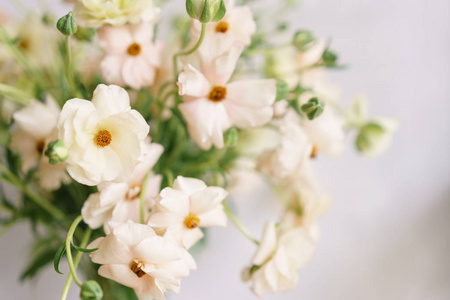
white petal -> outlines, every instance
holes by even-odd
[[[128,265],[118,264],[107,264],[109,265],[104,265],[99,268],[98,273],[102,277],[108,278],[128,287],[135,288],[138,286],[139,277],[134,273],[133,273]]]
[[[99,84],[93,94],[92,102],[97,110],[99,114],[100,118],[105,118],[112,115],[124,112],[128,112],[130,109],[130,101],[129,96],[125,89],[115,85],[108,85]]]
[[[227,195],[227,191],[222,188],[216,187],[208,187],[193,193],[190,198],[190,212],[197,214],[201,214],[203,213],[221,206],[221,202],[225,199]]]
[[[267,222],[264,229],[263,236],[258,249],[253,258],[251,262],[255,265],[261,265],[275,252],[276,246],[277,241],[275,223],[273,222]]]
[[[191,195],[195,193],[203,190],[207,188],[206,184],[201,180],[194,178],[189,178],[181,176],[178,176],[175,181],[173,186],[175,187],[173,188],[184,192],[188,195]]]
[[[130,251],[128,246],[124,242],[113,235],[107,235],[101,242],[98,246],[99,249],[91,254],[91,258],[94,263],[103,264],[129,264],[133,259],[132,253]]]
[[[145,263],[158,264],[162,264],[182,259],[181,251],[180,247],[176,244],[169,240],[159,236],[153,236],[155,237],[148,238],[144,240],[136,246],[133,250],[134,255]]]
[[[143,240],[147,238],[152,237],[156,235],[154,231],[150,227],[146,225],[130,222],[124,223],[126,224],[121,224],[113,229],[113,234],[131,248],[135,247]]]
[[[179,75],[177,84],[179,88],[179,95],[186,95],[196,97],[206,97],[211,90],[211,86],[209,82],[201,72],[191,65],[189,64],[184,66],[184,71],[181,73]]]

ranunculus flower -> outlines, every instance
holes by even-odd
[[[219,187],[207,187],[203,181],[193,178],[185,178],[179,175],[174,183],[173,188],[166,188],[161,191],[159,199],[149,218],[148,224],[160,233],[169,232],[179,244],[188,249],[204,236],[201,227],[222,226],[226,226],[227,218],[223,208],[222,202],[227,195],[226,191]]]
[[[284,292],[291,290],[297,285],[298,279],[297,271],[308,263],[312,258],[315,252],[315,245],[313,241],[306,230],[302,228],[296,228],[286,231],[277,230],[274,222],[268,222],[265,227],[260,245],[252,260],[252,265],[243,271],[243,281],[252,281],[252,289],[255,294],[260,297],[267,292],[271,293]]]
[[[180,284],[180,279],[188,276],[191,270],[196,268],[195,262],[190,254],[169,237],[158,236],[149,226],[130,222],[124,223],[109,223],[111,233],[92,242],[87,248],[99,248],[90,255],[93,262],[102,265],[98,271],[99,275],[134,289],[139,299],[144,300],[154,299],[161,300],[165,299],[164,293],[168,291],[179,292]]]
[[[57,138],[57,122],[60,112],[60,108],[53,98],[48,96],[45,103],[34,100],[27,106],[14,113],[13,116],[14,121],[18,128],[11,136],[11,142],[10,147],[21,155],[23,172],[28,172],[29,170],[38,166],[37,177],[42,188],[49,190],[54,190],[59,188],[62,182],[66,183],[70,182],[70,178],[65,171],[65,164],[61,164],[56,166],[51,165],[47,157],[45,157],[44,152],[50,142]]]
[[[161,9],[154,7],[153,0],[135,0],[131,1],[115,0],[79,0],[75,7],[74,12],[77,24],[84,27],[98,27],[106,25],[112,25],[117,26],[124,25],[127,23],[135,24],[143,21],[146,22],[155,22],[159,17]]]
[[[276,178],[283,178],[293,173],[304,161],[310,157],[313,147],[309,141],[308,137],[303,129],[300,125],[300,119],[296,112],[290,109],[283,119],[277,125],[281,136],[279,145],[275,148],[262,154],[258,160],[258,164],[257,168],[262,172]]]
[[[160,65],[161,61],[161,55],[162,43],[158,42],[154,43],[153,38],[154,26],[150,23],[138,23],[140,24],[126,25],[117,27],[113,26],[106,26],[99,29],[99,44],[105,51],[105,55],[100,65],[105,80],[109,83],[123,86],[126,85],[135,89],[139,89],[150,86],[154,83],[157,69]]]
[[[163,147],[155,143],[146,143],[144,149],[143,162],[138,164],[132,176],[126,182],[120,183],[106,183],[98,185],[99,193],[91,194],[85,203],[82,209],[82,213],[84,222],[89,225],[93,230],[111,221],[120,222],[124,223],[129,220],[136,222],[140,222],[140,199],[146,175],[154,166],[163,151]],[[162,178],[161,175],[151,174],[147,180],[147,188],[145,196],[145,205],[144,218],[147,219],[148,215],[148,210],[154,206],[155,202],[154,198],[158,195]]]
[[[276,97],[276,79],[251,79],[228,83],[242,50],[242,46],[233,46],[229,49],[230,39],[219,40],[211,38],[199,48],[200,71],[190,64],[186,64],[183,71],[178,78],[179,94],[183,96],[184,103],[180,104],[179,108],[187,122],[190,135],[203,150],[210,149],[213,143],[217,148],[224,148],[223,133],[232,126],[244,128],[258,127],[270,121],[273,115],[273,104]]]
[[[252,12],[249,6],[234,6],[234,0],[225,1],[227,11],[224,18],[217,22],[211,22],[207,23],[207,37],[213,35],[222,36],[229,36],[233,38],[234,42],[247,46],[250,45],[252,36],[256,31],[256,24],[253,18]],[[201,30],[201,23],[197,20],[193,20],[191,30],[192,39],[196,41],[197,40]]]
[[[149,126],[141,115],[135,110],[131,109],[128,94],[123,88],[113,85],[107,86],[102,84],[98,86],[94,92],[92,101],[77,99],[70,100],[65,103],[58,121],[59,139],[63,140],[68,149],[69,157],[67,161],[69,174],[78,182],[88,185],[97,185],[105,181],[118,182],[123,182],[131,176],[136,166],[140,163],[143,152],[143,143],[149,133]]]

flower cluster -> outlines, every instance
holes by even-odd
[[[72,11],[57,21],[49,13],[19,25],[0,16],[0,142],[3,149],[0,161],[0,181],[15,187],[23,198],[18,206],[2,194],[0,208],[8,214],[7,224],[26,218],[35,224],[44,224],[45,234],[37,236],[36,266],[24,276],[30,276],[42,265],[40,251],[55,253],[55,270],[65,252],[71,272],[61,298],[65,300],[72,278],[81,289],[80,299],[131,299],[136,295],[140,300],[165,299],[166,292],[180,292],[181,280],[197,267],[189,250],[205,237],[204,228],[217,226],[226,227],[229,219],[258,248],[242,275],[257,296],[295,289],[298,282],[298,271],[312,259],[320,236],[318,221],[331,206],[333,197],[324,187],[315,172],[315,162],[323,156],[340,157],[346,149],[346,136],[355,136],[356,149],[365,156],[376,157],[388,149],[398,125],[394,118],[369,118],[366,97],[357,95],[346,108],[341,102],[341,88],[328,80],[328,70],[343,67],[326,39],[317,39],[309,30],[298,30],[292,38],[279,19],[267,22],[243,1],[223,0],[186,0],[186,14],[175,19],[176,29],[163,36],[159,26],[169,18],[161,18],[162,9],[151,0],[77,0]],[[253,236],[227,205],[229,192],[238,187],[234,182],[248,182],[238,175],[249,171],[263,176],[277,192],[283,212],[277,222],[268,220],[260,241]],[[99,266],[96,273],[90,264],[78,268],[91,279],[83,283],[77,276],[78,264],[83,253],[89,253],[92,263]],[[288,38],[288,43],[280,43],[275,37]],[[64,240],[61,231],[68,231]]]

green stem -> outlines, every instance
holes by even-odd
[[[191,49],[184,51],[179,52],[174,55],[173,60],[173,66],[174,70],[175,82],[177,81],[178,73],[178,57],[181,56],[185,56],[194,53],[201,45],[202,44],[206,34],[206,28],[207,28],[205,23],[202,23],[201,31],[199,39],[197,42]]]
[[[172,171],[170,169],[166,169],[165,172],[166,177],[167,175],[167,182],[169,187],[172,188],[173,188],[174,179],[174,175]]]
[[[73,278],[72,273],[69,273],[64,287],[63,292],[61,299],[61,300],[65,300],[67,297],[70,286]],[[81,242],[80,247],[85,248],[87,245],[89,241],[92,232],[90,228],[87,228],[84,234]],[[84,252],[78,251],[74,261],[73,264],[76,269]]]
[[[146,175],[142,186],[140,197],[140,222],[141,224],[145,224],[145,207],[146,197],[146,193],[148,186],[148,180],[152,173],[150,170]]]
[[[0,164],[0,172],[4,174],[10,181],[10,183],[18,188],[32,200],[36,204],[45,210],[50,214],[56,219],[61,219],[65,217],[65,214],[52,204],[46,199],[30,190],[26,185],[22,183],[21,179],[8,170],[4,165]]]
[[[66,253],[70,270],[70,274],[72,275],[73,279],[77,285],[81,287],[82,285],[81,281],[78,278],[76,272],[76,268],[73,259],[72,260],[71,245],[73,240],[73,236],[76,229],[78,225],[81,221],[82,220],[82,216],[80,215],[75,219],[70,228],[66,239]]]
[[[222,203],[224,208],[225,212],[230,220],[231,220],[238,229],[239,230],[250,240],[257,245],[259,245],[259,241],[255,238],[253,236],[250,232],[234,215],[231,211],[225,201]]]
[[[66,78],[72,90],[74,95],[79,98],[83,98],[82,97],[78,90],[75,82],[73,69],[72,62],[71,46],[70,41],[70,36],[66,36],[65,39],[66,56],[65,67],[65,72]]]
[[[22,105],[28,105],[33,97],[27,93],[21,90],[16,88],[9,85],[0,83],[0,95],[2,95],[8,99]]]
[[[201,171],[206,168],[211,166],[215,166],[223,157],[226,153],[227,149],[225,146],[225,148],[218,150],[216,154],[211,157],[212,158],[207,161],[196,165],[190,166],[187,167],[180,172],[181,174],[185,174],[187,172],[197,171]]]

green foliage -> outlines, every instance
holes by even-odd
[[[325,104],[318,99],[318,98],[315,97],[311,99],[307,103],[301,106],[301,108],[302,112],[306,114],[306,115],[309,120],[313,120],[320,116],[323,112],[323,111]]]
[[[93,280],[89,280],[89,281],[83,283],[80,294],[80,299],[85,300],[101,300],[103,297],[103,292],[100,286],[97,282]]]
[[[62,275],[63,274],[59,269],[59,265],[60,261],[64,254],[66,249],[66,245],[65,240],[58,249],[54,257],[54,268],[56,272]]]

